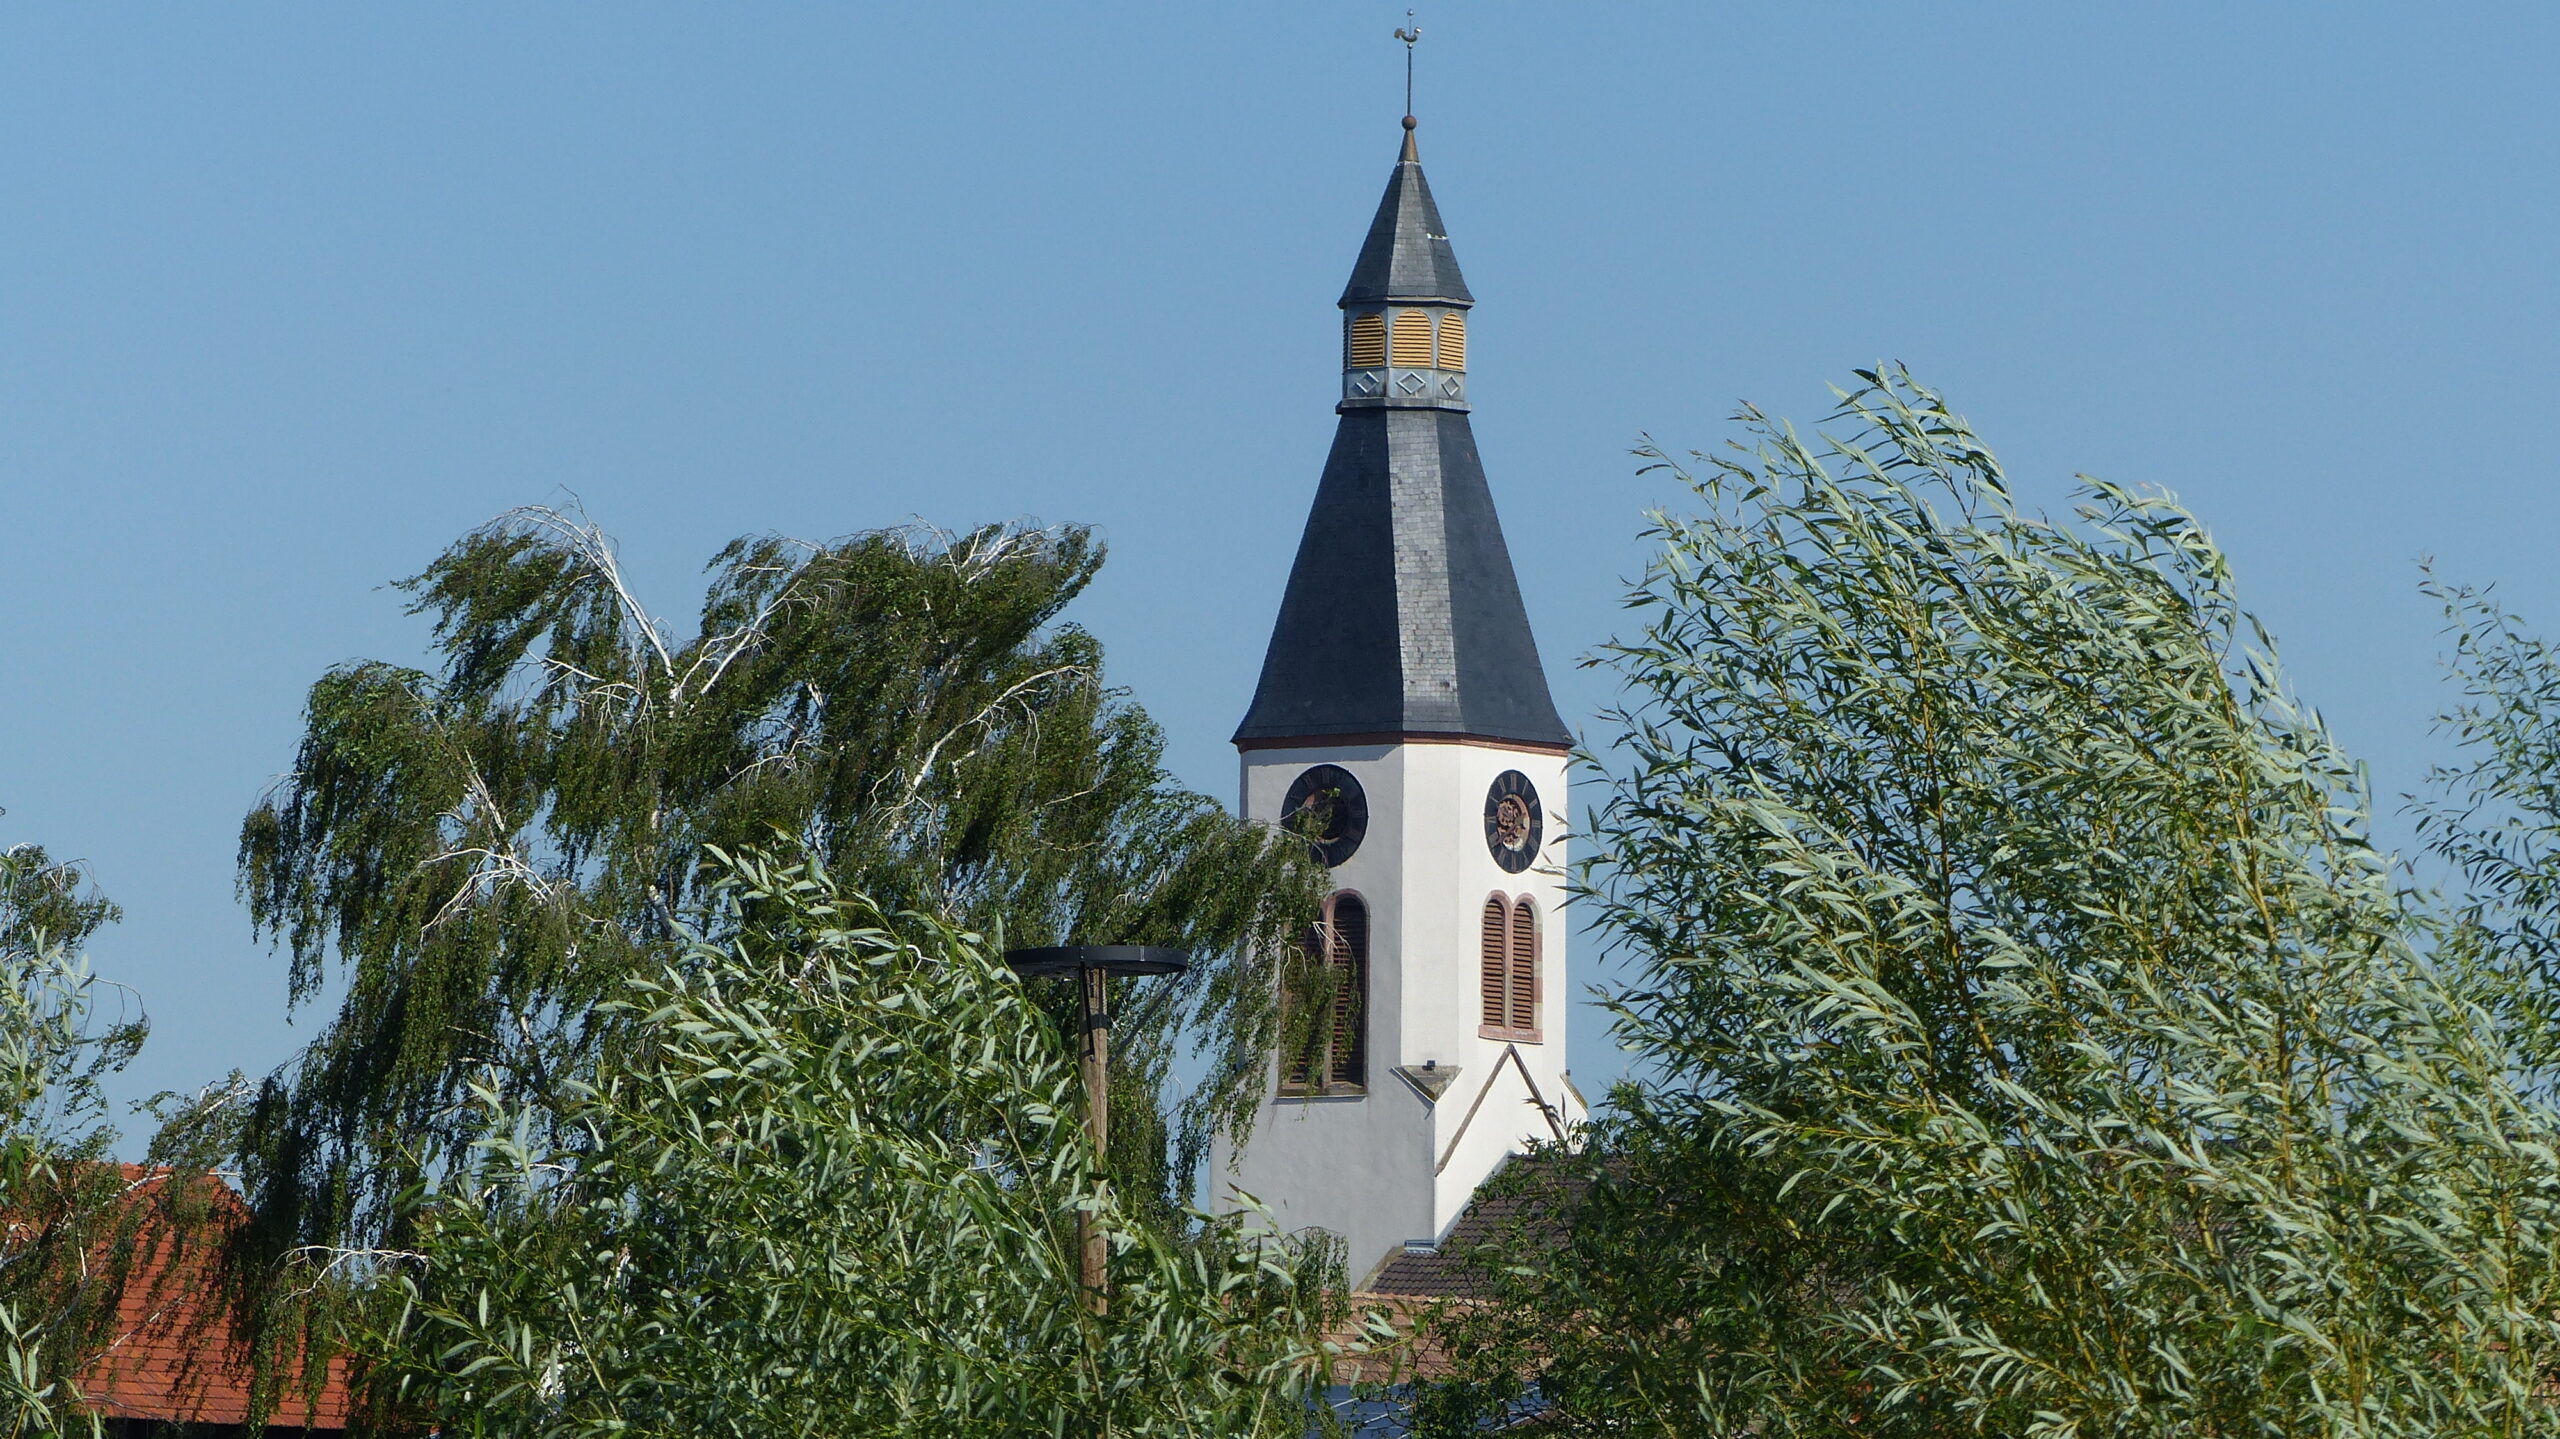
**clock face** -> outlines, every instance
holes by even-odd
[[[1310,839],[1312,849],[1328,868],[1340,866],[1356,852],[1365,835],[1368,817],[1365,795],[1355,777],[1339,766],[1324,763],[1306,770],[1292,782],[1282,805],[1283,825]]]
[[[1518,770],[1505,771],[1494,780],[1486,797],[1484,818],[1486,842],[1492,857],[1504,871],[1516,874],[1528,868],[1539,853],[1543,838],[1543,813],[1534,785]]]

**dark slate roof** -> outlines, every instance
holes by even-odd
[[[1408,134],[1403,155],[1395,167],[1340,303],[1344,306],[1390,300],[1437,300],[1466,305],[1472,301]]]
[[[1565,747],[1572,737],[1552,702],[1466,412],[1448,409],[1344,407],[1290,577],[1253,702],[1234,738],[1240,743],[1361,735],[1438,734]]]

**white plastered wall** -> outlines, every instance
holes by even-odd
[[[1367,1086],[1363,1096],[1278,1097],[1276,1079],[1241,1158],[1221,1148],[1212,1155],[1216,1207],[1235,1208],[1237,1190],[1261,1200],[1284,1231],[1315,1225],[1343,1236],[1350,1276],[1355,1282],[1408,1241],[1445,1236],[1478,1186],[1511,1153],[1569,1131],[1582,1117],[1565,1080],[1566,950],[1564,899],[1566,768],[1562,756],[1474,743],[1401,743],[1249,752],[1243,756],[1243,811],[1254,820],[1273,822],[1292,779],[1315,763],[1339,764],[1358,779],[1368,799],[1369,827],[1360,849],[1333,872],[1334,888],[1361,894],[1371,918]],[[1532,899],[1541,929],[1540,1042],[1485,1036],[1479,984],[1479,929],[1484,901],[1495,893]],[[1544,841],[1537,864],[1517,875],[1503,872],[1484,843],[1486,791],[1505,770],[1517,770],[1534,782],[1544,813]],[[1435,1100],[1396,1072],[1433,1063],[1456,1071]]]

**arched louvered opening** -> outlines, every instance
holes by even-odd
[[[1370,312],[1351,315],[1346,328],[1345,365],[1347,369],[1378,369],[1387,365],[1387,322],[1381,313]]]
[[[1300,943],[1291,986],[1284,994],[1284,1033],[1297,1038],[1296,1048],[1282,1074],[1282,1092],[1304,1094],[1359,1091],[1366,1083],[1366,991],[1370,927],[1365,901],[1347,890],[1329,897],[1321,920]]]
[[[1399,368],[1431,368],[1434,363],[1434,342],[1432,322],[1427,312],[1409,309],[1398,312],[1393,322],[1392,339],[1392,363]]]
[[[1539,1025],[1540,974],[1540,938],[1536,908],[1526,896],[1514,900],[1498,892],[1486,899],[1480,916],[1480,1034],[1484,1037],[1536,1043],[1543,1038]]]
[[[1466,330],[1463,312],[1451,311],[1442,316],[1438,331],[1438,363],[1440,368],[1450,370],[1463,370],[1465,366]]]
[[[1536,910],[1529,899],[1522,897],[1513,905],[1510,927],[1509,960],[1509,1023],[1515,1035],[1525,1039],[1538,1039],[1539,939]]]

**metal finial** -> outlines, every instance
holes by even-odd
[[[1407,11],[1408,26],[1394,30],[1394,37],[1407,46],[1405,122],[1409,131],[1413,126],[1413,96],[1414,50],[1421,33],[1418,24],[1414,24],[1414,10]]]

